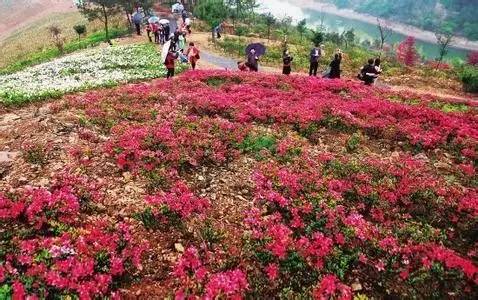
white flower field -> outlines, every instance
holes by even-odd
[[[0,102],[7,104],[17,104],[49,98],[55,98],[70,92],[80,91],[92,88],[111,86],[132,81],[162,77],[166,74],[164,65],[160,63],[160,54],[153,45],[146,44],[138,45],[124,45],[93,49],[62,57],[53,61],[34,66],[12,74],[0,75]]]

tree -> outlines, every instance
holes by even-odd
[[[383,51],[384,45],[385,43],[392,34],[393,31],[392,31],[390,27],[383,22],[378,18],[377,19],[377,29],[378,27],[380,37],[379,42],[380,42],[379,45],[380,52],[379,57],[380,57]]]
[[[74,25],[73,28],[77,34],[78,36],[78,40],[82,39],[81,38],[81,34],[82,35],[86,33],[86,26],[83,24],[76,24],[78,25]]]
[[[417,62],[419,58],[419,57],[415,44],[415,38],[414,38],[410,36],[403,41],[398,45],[396,56],[397,54],[397,60],[407,66],[414,66]]]
[[[270,35],[272,26],[278,21],[276,19],[270,12],[266,14],[265,13],[264,18],[265,22],[267,26],[267,32],[268,40],[270,40]]]
[[[64,50],[64,39],[62,36],[62,32],[61,28],[56,25],[51,25],[48,29],[50,33],[51,34],[55,45],[61,54]]]
[[[100,20],[104,24],[105,36],[106,41],[111,44],[109,36],[109,18],[114,15],[118,13],[121,9],[119,5],[117,0],[77,0],[76,4],[81,13],[90,21],[96,20]]]
[[[281,36],[286,39],[288,37],[291,30],[291,28],[292,18],[289,16],[285,16],[279,20],[278,23],[279,27],[281,27],[277,30],[277,34],[280,36]]]
[[[351,29],[343,33],[343,37],[345,42],[346,42],[346,46],[348,49],[348,46],[353,45],[355,41],[355,36],[354,29]]]
[[[301,40],[303,39],[303,35],[306,33],[307,29],[306,25],[307,23],[306,24],[306,19],[302,19],[302,20],[298,22],[297,27],[297,31],[299,32]]]
[[[229,7],[225,4],[223,0],[200,0],[195,8],[194,12],[196,16],[200,19],[204,21],[211,27],[212,31],[213,40],[215,40],[214,28],[219,25],[222,21],[228,17],[229,13]]]
[[[313,45],[318,45],[322,43],[324,40],[324,36],[323,32],[319,31],[313,31],[312,42],[315,44]]]
[[[127,20],[130,27],[133,25],[131,21],[131,15],[140,7],[142,8],[145,13],[149,11],[153,8],[155,1],[153,0],[117,0],[118,6],[120,6],[124,11],[126,15]]]
[[[439,48],[439,56],[437,59],[438,62],[441,63],[448,52],[448,49],[453,40],[453,33],[450,31],[444,30],[440,30],[435,33],[435,34]]]

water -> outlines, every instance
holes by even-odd
[[[358,21],[335,15],[317,11],[308,11],[306,17],[309,25],[317,27],[323,24],[328,31],[337,32],[342,32],[353,28],[356,35],[360,40],[368,40],[372,43],[375,39],[379,39],[379,32],[377,26],[369,23]],[[417,39],[416,44],[418,50],[421,55],[428,59],[433,59],[439,56],[438,44],[421,41]],[[450,47],[447,55],[444,59],[460,58],[464,59],[468,52],[467,50],[454,48]],[[393,32],[386,42],[388,44],[394,44],[399,43],[407,37],[399,33]]]
[[[353,28],[355,33],[359,40],[363,40],[367,39],[371,42],[379,38],[379,33],[376,25],[330,14],[323,12],[311,10],[304,10],[297,4],[293,4],[288,0],[259,0],[263,11],[269,11],[278,18],[284,17],[286,14],[292,16],[296,21],[306,17],[308,23],[312,28],[317,27],[322,24],[326,27],[328,31],[337,32],[342,32]],[[421,55],[428,59],[435,59],[438,55],[438,46],[434,43],[417,40],[416,45]],[[459,58],[464,59],[469,51],[450,47],[447,55],[444,59],[449,60],[453,58]],[[386,40],[387,44],[395,44],[404,40],[407,36],[395,32]]]

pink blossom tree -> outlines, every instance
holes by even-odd
[[[478,65],[478,51],[471,51],[468,55],[467,60],[468,64],[473,65]]]
[[[417,62],[419,59],[419,55],[416,48],[415,43],[415,38],[414,38],[410,36],[400,43],[397,49],[397,53],[396,53],[398,61],[407,66],[414,66]]]

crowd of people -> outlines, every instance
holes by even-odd
[[[191,21],[189,13],[180,2],[172,5],[172,13],[180,16],[181,22],[172,33],[169,19],[160,19],[153,13],[149,13],[149,15],[138,8],[136,13],[131,17],[135,27],[137,35],[141,35],[143,26],[149,41],[163,46],[163,51],[168,52],[163,58],[163,62],[167,70],[167,78],[173,77],[175,73],[175,65],[177,60],[191,65],[192,69],[196,68],[197,62],[200,58],[200,52],[198,48],[193,42],[187,43],[187,36],[192,33],[191,26]]]
[[[324,78],[335,79],[340,79],[342,71],[341,66],[344,54],[340,49],[336,49],[332,59],[327,70],[321,73],[319,71],[320,62],[325,56],[324,45],[316,44],[311,50],[309,56],[309,76],[316,76],[320,75]],[[380,58],[373,59],[371,58],[359,71],[357,77],[367,85],[375,84],[382,71]],[[244,62],[240,61],[237,63],[239,71],[246,71],[257,72],[259,68],[259,63],[260,57],[256,55],[256,54],[253,48],[247,56],[246,60]],[[292,71],[292,66],[293,58],[288,49],[283,50],[282,59],[283,63],[282,74],[286,75],[290,75]]]
[[[196,69],[197,63],[200,58],[200,52],[198,47],[191,41],[186,49],[187,36],[191,34],[191,20],[188,11],[178,2],[172,6],[172,12],[180,17],[181,23],[172,34],[169,20],[165,19],[160,20],[152,14],[152,17],[145,19],[145,13],[137,13],[132,16],[132,20],[135,26],[137,35],[141,35],[142,26],[144,21],[145,28],[149,41],[155,43],[164,45],[168,42],[167,54],[164,59],[164,64],[167,69],[167,78],[173,77],[175,72],[175,64],[178,59],[184,63],[190,63],[192,70]],[[309,54],[309,76],[316,76],[320,75],[324,78],[337,79],[341,79],[341,65],[343,58],[343,52],[337,48],[329,65],[329,69],[320,74],[319,69],[320,62],[325,58],[325,48],[323,44],[315,44]],[[381,73],[380,58],[369,59],[367,63],[361,68],[357,76],[361,80],[367,85],[373,85]],[[245,71],[258,72],[261,53],[257,53],[256,48],[247,49],[247,56],[245,61],[238,61],[237,66],[240,71]],[[292,71],[292,63],[294,59],[286,46],[282,56],[283,67],[282,74],[286,75],[290,75]],[[216,38],[221,38],[223,21],[213,29]]]

